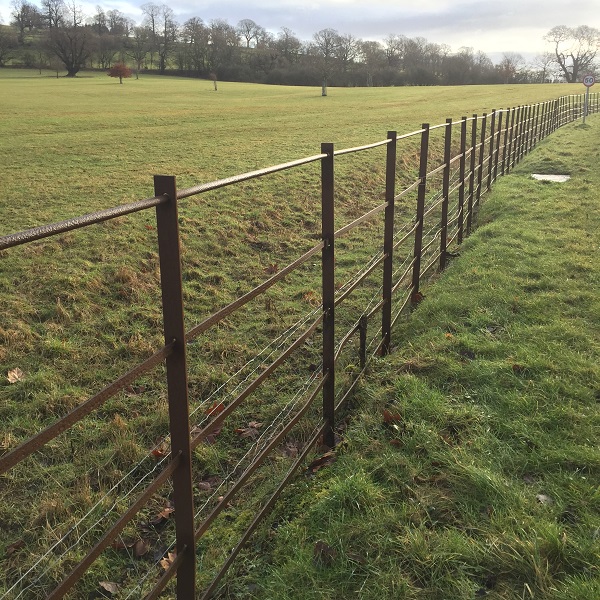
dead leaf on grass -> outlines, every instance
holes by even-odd
[[[325,542],[320,540],[315,543],[313,552],[314,562],[319,566],[331,566],[337,557],[337,551]]]
[[[256,439],[260,434],[259,430],[263,424],[259,422],[255,421],[249,422],[247,427],[243,428],[238,428],[234,431],[242,438],[247,438]]]
[[[225,408],[224,403],[215,401],[209,408],[205,410],[205,415],[209,416],[213,416],[218,414],[222,412]]]
[[[543,494],[537,494],[536,497],[537,501],[542,504],[550,505],[554,503],[554,501],[550,496]]]
[[[137,542],[137,540],[130,538],[117,538],[111,543],[111,547],[116,550],[122,550],[126,549],[133,548]]]
[[[18,367],[17,367],[9,371],[8,370],[7,379],[9,383],[14,384],[24,380],[25,378],[25,373]]]
[[[168,521],[170,517],[175,511],[174,505],[170,501],[153,519],[149,521],[149,524],[156,528],[164,525]]]
[[[298,442],[294,441],[290,441],[285,444],[281,451],[285,457],[294,459],[298,457],[300,448],[299,447]]]
[[[324,454],[310,463],[307,468],[307,471],[311,473],[316,473],[320,469],[324,467],[332,464],[336,460],[335,451],[331,451]]]
[[[150,547],[147,541],[140,539],[135,543],[134,547],[134,555],[136,558],[140,558],[149,552]]]
[[[119,585],[115,582],[101,581],[100,583],[99,581],[99,586],[105,591],[112,595],[114,595],[118,593],[119,589]]]
[[[383,409],[383,415],[384,421],[387,425],[388,424],[395,422],[401,422],[402,420],[402,416],[399,412],[394,412],[388,409]]]
[[[160,564],[161,566],[164,570],[168,570],[176,559],[177,555],[176,551],[174,552],[168,552],[166,557],[164,557],[160,560]]]
[[[25,546],[25,542],[22,540],[17,540],[9,545],[6,549],[5,551],[5,555],[6,557],[10,556]]]

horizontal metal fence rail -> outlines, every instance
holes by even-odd
[[[174,492],[177,555],[145,598],[157,598],[176,574],[178,600],[197,597],[195,578],[195,545],[231,501],[313,406],[318,396],[322,395],[322,418],[284,477],[256,515],[202,596],[209,599],[239,552],[320,438],[333,449],[335,416],[363,376],[368,362],[366,343],[368,320],[381,311],[381,329],[374,353],[389,353],[391,330],[399,318],[422,299],[422,279],[436,266],[442,272],[452,254],[448,248],[461,243],[471,230],[482,194],[490,190],[497,177],[509,173],[538,143],[560,127],[583,116],[583,95],[573,95],[531,105],[497,110],[432,126],[425,124],[416,131],[401,135],[391,130],[384,141],[335,151],[333,144],[323,144],[320,154],[180,190],[176,188],[175,177],[156,176],[154,197],[75,218],[0,237],[0,251],[151,208],[156,211],[163,305],[164,346],[54,423],[0,457],[0,474],[6,472],[96,410],[120,391],[161,364],[166,364],[171,446],[169,462],[54,590],[49,592],[48,599],[61,599],[74,587],[101,553],[107,549],[160,487],[171,481]],[[179,200],[317,162],[321,165],[322,226],[321,241],[262,283],[186,331],[183,327],[182,282],[177,210]],[[323,300],[316,317],[269,365],[220,411],[209,414],[200,431],[191,431],[189,414],[186,345],[301,267],[320,251]],[[322,335],[322,374],[306,393],[304,403],[255,456],[218,503],[198,525],[194,518],[191,453],[284,363],[321,329]],[[385,201],[334,231],[334,161],[340,157],[386,147]],[[335,241],[384,214],[382,250],[343,290],[335,291]],[[381,298],[335,341],[335,311],[381,267]],[[420,139],[419,178],[400,191],[396,191],[398,143],[413,137]],[[360,370],[336,402],[335,370],[343,350],[357,333],[360,337]],[[416,193],[415,217],[399,228],[394,203]],[[443,135],[443,158],[439,164],[429,165],[431,135]],[[588,113],[600,111],[599,95],[592,93]],[[394,269],[396,256],[403,247],[405,260]]]

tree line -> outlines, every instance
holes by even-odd
[[[382,42],[365,40],[329,28],[318,31],[307,41],[300,40],[291,29],[284,27],[275,35],[250,19],[243,19],[235,26],[220,18],[206,22],[196,16],[180,24],[172,9],[165,4],[145,3],[141,8],[143,17],[139,25],[118,10],[105,10],[98,5],[95,14],[86,17],[75,0],[41,0],[38,6],[27,0],[13,0],[9,26],[0,26],[0,66],[17,63],[30,67],[50,67],[74,76],[83,68],[109,69],[116,63],[129,63],[138,72],[145,70],[226,80],[295,85],[322,85],[324,95],[328,86],[449,85],[542,82],[555,80],[578,81],[583,74],[594,71],[594,63],[600,41],[600,30],[585,26],[573,28],[558,25],[544,37],[552,49],[528,64],[519,53],[507,52],[496,65],[482,52],[464,47],[453,53],[448,45],[428,42],[425,38],[390,34]]]

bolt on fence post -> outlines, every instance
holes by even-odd
[[[478,170],[476,191],[476,195],[475,206],[479,205],[481,193],[483,172],[484,161],[485,147],[486,131],[487,127],[487,113],[483,113],[482,119],[479,154],[478,165]]]
[[[491,118],[489,140],[490,138],[490,144],[488,156],[488,169],[486,185],[486,189],[489,191],[491,188],[492,177],[493,171],[494,153],[495,147],[495,137],[496,113],[496,109],[492,109]]]
[[[415,236],[414,240],[413,265],[411,289],[411,303],[413,306],[417,304],[420,284],[420,274],[422,245],[424,218],[424,211],[427,180],[428,149],[429,145],[429,124],[423,124],[422,129],[420,154],[419,181],[417,203]]]
[[[500,147],[502,131],[503,119],[504,112],[502,108],[498,113],[497,134],[494,163],[493,174],[493,182],[495,182],[497,178],[499,158],[500,154]]]
[[[385,196],[387,204],[384,217],[384,237],[383,250],[385,258],[383,266],[382,317],[382,340],[381,353],[383,357],[390,352],[391,336],[392,289],[393,267],[393,248],[394,226],[395,200],[396,163],[397,155],[397,131],[388,131],[388,140],[386,158],[386,185]]]
[[[471,133],[470,163],[469,170],[469,191],[467,205],[467,225],[466,232],[468,236],[471,232],[473,213],[473,205],[475,189],[475,159],[477,140],[477,126],[478,118],[477,114],[473,114]]]
[[[183,600],[195,597],[195,566],[194,511],[192,481],[187,372],[181,269],[180,244],[178,224],[177,197],[175,177],[167,176],[154,176],[154,190],[156,196],[167,196],[169,201],[156,206],[156,211],[165,345],[174,342],[173,352],[166,358],[170,434],[172,458],[180,456],[180,463],[172,477],[175,511],[176,544],[178,555],[185,555],[177,571],[177,598]]]
[[[446,118],[444,149],[444,159],[443,182],[441,212],[440,239],[440,248],[439,271],[443,271],[446,267],[447,255],[447,240],[449,195],[450,181],[452,130],[452,118]]]
[[[463,116],[461,120],[460,156],[459,167],[459,176],[460,180],[458,214],[458,244],[461,244],[463,240],[464,230],[464,210],[465,190],[466,180],[465,176],[466,168],[466,147],[467,125],[467,117]]]
[[[321,146],[321,153],[328,155],[321,160],[322,210],[322,240],[324,245],[322,251],[322,284],[323,320],[323,375],[326,379],[323,386],[323,417],[326,427],[323,436],[323,443],[332,449],[335,445],[334,427],[335,413],[335,332],[334,328],[335,290],[334,213],[334,144],[324,142]]]

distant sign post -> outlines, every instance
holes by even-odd
[[[585,102],[584,107],[583,122],[585,125],[585,120],[588,113],[588,109],[589,95],[590,89],[595,83],[595,77],[592,75],[586,75],[583,79],[583,83],[586,88]]]

